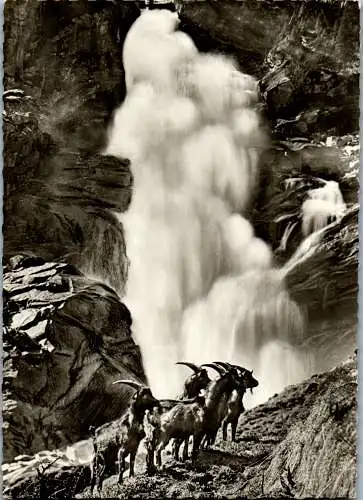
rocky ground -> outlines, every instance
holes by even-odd
[[[218,498],[257,497],[292,498],[354,498],[356,494],[356,464],[357,360],[355,354],[346,361],[331,371],[315,375],[300,384],[288,387],[265,403],[245,412],[240,419],[236,442],[223,442],[220,435],[215,446],[211,451],[201,452],[196,464],[176,462],[164,451],[165,471],[149,478],[144,473],[145,464],[142,448],[137,460],[135,478],[125,480],[122,486],[118,485],[114,475],[104,482],[101,498]],[[24,455],[17,458],[15,462],[3,465],[5,493],[5,498],[41,498],[61,499],[72,495],[78,498],[92,498],[89,488],[89,467],[85,463],[77,465],[71,448],[50,452],[43,452],[34,457]]]

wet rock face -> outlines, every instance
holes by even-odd
[[[23,0],[19,1],[11,0],[5,5],[4,87],[7,89],[19,86],[34,98],[41,100],[43,109],[42,124],[56,140],[60,144],[68,148],[98,151],[105,143],[105,127],[114,108],[123,100],[125,92],[124,77],[122,65],[122,44],[128,29],[139,14],[139,9],[134,2],[111,2],[107,1],[83,2]]]
[[[84,2],[21,0],[9,0],[4,9],[4,89],[8,92],[4,99],[4,160],[4,220],[5,258],[26,251],[33,252],[47,260],[62,258],[122,291],[127,272],[127,261],[122,228],[111,211],[126,211],[131,199],[132,179],[129,162],[99,155],[107,140],[107,127],[112,117],[112,112],[124,98],[125,90],[122,62],[122,45],[128,29],[139,14],[139,9],[134,2],[112,2],[108,1]],[[100,250],[100,243],[105,250],[105,255]]]
[[[132,322],[130,313],[112,289],[102,284],[85,278],[70,265],[47,262],[41,262],[40,258],[15,256],[4,273],[4,369],[3,382],[4,404],[4,460],[8,461],[23,453],[34,453],[43,449],[53,449],[87,436],[90,425],[100,425],[119,416],[126,407],[130,396],[130,390],[121,386],[113,386],[112,382],[118,378],[130,378],[144,382],[140,351],[132,339],[131,328]]]
[[[267,104],[269,117],[284,136],[313,136],[316,131],[325,131],[331,135],[341,135],[359,129],[359,3],[351,0],[343,5],[339,1],[298,3],[289,1],[269,2],[256,2],[252,0],[230,1],[220,2],[181,2],[181,16],[183,29],[192,35],[200,50],[215,50],[230,54],[238,60],[242,70],[259,78],[261,91]]]
[[[62,258],[85,272],[93,275],[114,287],[121,293],[126,280],[128,267],[122,226],[115,217],[114,212],[122,212],[128,209],[131,198],[133,180],[129,161],[91,152],[67,151],[59,147],[52,135],[42,132],[39,120],[39,112],[36,101],[23,92],[5,97],[4,138],[4,154],[5,158],[4,177],[5,196],[4,201],[4,258],[8,259],[19,252],[32,252],[47,260]]]

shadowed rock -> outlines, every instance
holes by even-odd
[[[4,403],[3,411],[4,425],[4,460],[9,461],[17,455],[25,452],[29,454],[44,449],[52,449],[86,436],[90,425],[99,425],[117,417],[127,404],[130,392],[127,388],[111,385],[116,378],[131,378],[144,381],[140,351],[133,341],[131,331],[132,318],[125,305],[121,303],[116,293],[104,284],[85,278],[68,264],[50,263],[29,267],[22,267],[26,259],[13,259],[13,269],[4,274],[4,368],[3,381]]]

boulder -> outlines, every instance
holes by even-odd
[[[11,260],[12,268],[4,273],[4,366],[3,381],[4,403],[3,410],[4,462],[10,461],[16,456],[24,453],[31,454],[44,449],[53,449],[76,441],[87,436],[90,425],[97,426],[115,418],[126,408],[130,395],[130,390],[121,386],[113,386],[112,382],[117,378],[129,378],[145,382],[140,352],[132,337],[132,321],[130,313],[113,289],[104,284],[84,277],[69,264],[52,262],[29,265],[29,260],[20,257]]]

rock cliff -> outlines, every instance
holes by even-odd
[[[39,258],[18,255],[12,258],[4,274],[4,347],[3,398],[4,461],[11,461],[17,454],[31,454],[44,449],[53,449],[73,442],[88,435],[90,425],[99,425],[115,418],[126,408],[131,391],[111,384],[116,378],[132,378],[145,381],[140,352],[132,339],[131,330],[131,314],[112,289],[101,283],[84,277],[71,266],[63,263],[45,262]]]
[[[107,141],[107,128],[114,109],[123,99],[125,94],[124,75],[121,58],[123,41],[130,26],[139,14],[139,8],[132,2],[83,2],[22,0],[18,2],[10,0],[4,6],[4,86],[5,90],[4,143],[5,166],[4,170],[5,192],[4,215],[4,258],[28,250],[48,260],[62,258],[114,286],[122,293],[127,273],[127,260],[122,229],[112,212],[126,210],[131,199],[132,177],[128,162],[99,155]],[[100,256],[100,246],[108,256]]]
[[[260,79],[260,87],[266,101],[269,118],[283,136],[313,136],[318,131],[333,135],[339,135],[359,129],[359,12],[358,1],[294,2],[286,0],[255,2],[251,0],[228,0],[221,2],[216,1],[196,2],[179,2],[183,29],[191,34],[201,50],[216,50],[233,55],[238,61],[242,69]]]

